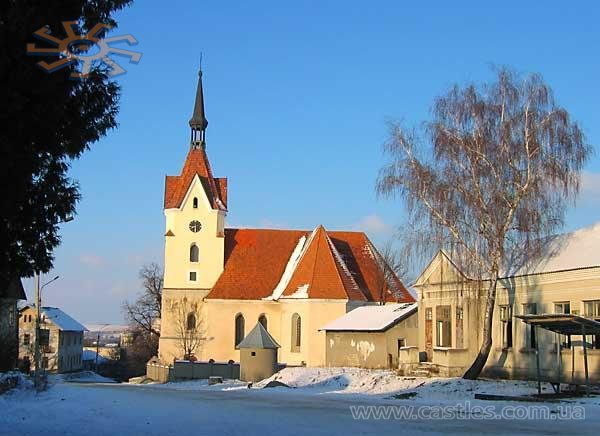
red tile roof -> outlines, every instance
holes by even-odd
[[[313,232],[294,230],[248,229],[225,229],[225,269],[206,299],[233,299],[252,300],[278,298],[302,297],[305,290],[307,298],[330,299],[339,299],[363,301],[378,301],[377,292],[377,273],[379,266],[375,259],[370,241],[363,232],[327,232],[321,225]],[[293,271],[287,282],[282,277],[295,250],[304,236],[302,251],[297,263],[292,265]],[[387,301],[411,302],[415,301],[398,279],[395,288],[401,296],[398,300],[389,295]],[[273,291],[279,286],[284,286],[282,294],[274,297]]]
[[[301,288],[306,287],[306,293],[309,298],[334,299],[345,299],[367,301],[365,295],[361,292],[349,271],[344,267],[343,262],[335,253],[336,249],[329,238],[323,226],[319,226],[313,233],[306,243],[307,245],[283,293],[283,297],[302,294]]]
[[[180,207],[183,200],[195,176],[198,175],[213,209],[219,209],[226,210],[227,206],[227,179],[223,178],[219,179],[214,178],[211,170],[209,161],[204,147],[191,148],[187,156],[180,176],[166,176],[165,181],[165,186],[164,209]]]

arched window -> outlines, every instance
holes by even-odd
[[[198,246],[194,243],[192,243],[190,247],[190,251],[189,256],[190,262],[198,262],[199,260],[199,250]]]
[[[193,199],[193,208],[196,209],[198,208],[198,199],[199,198],[195,197]]]
[[[186,326],[187,330],[194,330],[196,327],[196,317],[194,313],[192,312],[190,312],[187,316],[187,321]]]
[[[235,319],[235,346],[237,346],[244,338],[245,321],[243,316],[242,314],[238,314]]]
[[[300,352],[301,342],[301,317],[297,313],[293,313],[291,320],[291,352]]]
[[[266,330],[268,330],[267,323],[267,319],[265,315],[263,314],[259,316],[258,321],[264,328]]]

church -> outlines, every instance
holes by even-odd
[[[381,257],[364,232],[330,231],[321,226],[307,231],[272,229],[226,228],[228,209],[228,178],[214,177],[207,154],[205,136],[208,123],[205,115],[202,74],[200,70],[192,118],[188,121],[191,129],[189,150],[180,175],[166,176],[164,198],[165,230],[164,283],[162,302],[161,331],[158,359],[169,364],[175,359],[230,361],[239,361],[238,344],[259,322],[280,345],[278,361],[291,365],[324,366],[325,362],[326,335],[322,327],[357,307],[385,302],[414,302],[413,298],[398,278],[383,272]]]

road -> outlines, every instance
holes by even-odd
[[[38,397],[31,393],[0,399],[0,435],[112,435],[339,435],[460,434],[568,434],[576,430],[579,435],[597,430],[598,417],[575,422],[570,421],[518,420],[487,421],[480,419],[412,420],[360,420],[354,419],[349,407],[367,404],[409,405],[416,404],[413,400],[391,400],[377,403],[355,396],[310,394],[278,389],[253,390],[243,389],[226,391],[212,390],[187,391],[147,386],[63,383],[56,385]]]

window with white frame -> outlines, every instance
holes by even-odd
[[[584,301],[584,313],[586,317],[600,317],[600,300],[592,300],[588,301]]]
[[[561,302],[555,302],[554,305],[554,313],[557,314],[571,314],[570,303],[569,301],[563,301]]]
[[[560,301],[554,303],[554,314],[570,314],[571,312],[570,301]],[[559,344],[561,348],[566,349],[571,349],[571,335],[558,335]],[[554,345],[557,346],[557,344]]]
[[[451,315],[450,314],[451,310],[451,306],[436,306],[436,347],[451,347],[452,339]]]
[[[535,349],[537,345],[536,331],[535,327],[530,325],[526,325],[526,329],[525,344],[526,348]],[[536,303],[527,303],[523,305],[523,314],[527,315],[530,314],[537,314],[537,307]]]
[[[502,305],[499,307],[500,311],[500,315],[499,317],[502,324],[502,346],[504,349],[508,349],[512,348],[513,344],[513,327],[512,306],[508,305]]]
[[[592,300],[588,301],[584,301],[584,313],[586,317],[600,318],[600,300]],[[596,349],[600,349],[600,335],[592,335],[592,348]]]

